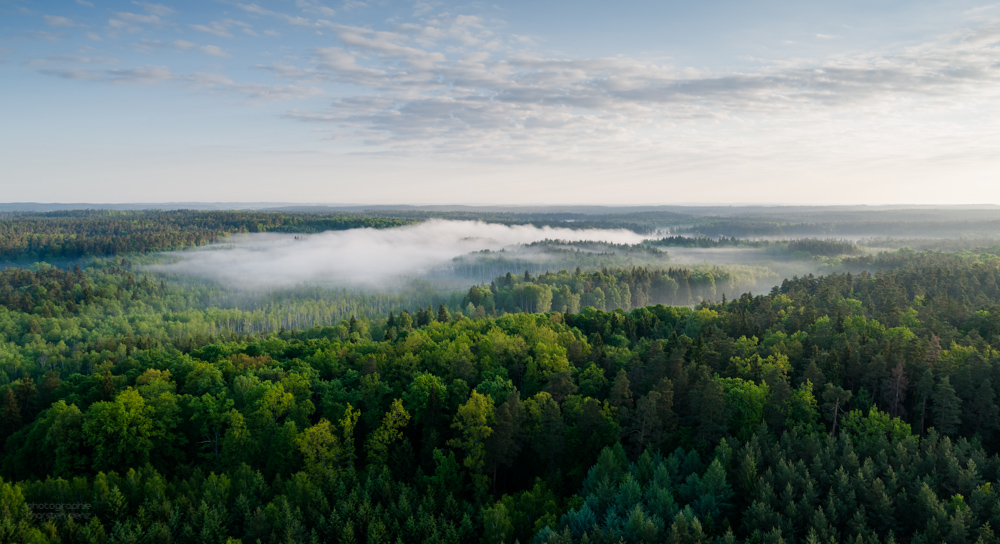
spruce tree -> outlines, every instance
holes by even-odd
[[[933,422],[935,427],[939,433],[949,436],[954,435],[958,430],[961,420],[961,402],[951,384],[948,376],[944,376],[935,388],[932,399],[933,403],[933,413],[934,417]]]

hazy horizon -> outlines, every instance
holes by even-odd
[[[458,210],[481,211],[590,209],[597,213],[608,210],[651,211],[678,209],[697,211],[708,209],[758,210],[763,209],[789,210],[794,209],[837,210],[868,209],[912,210],[926,209],[931,210],[985,210],[1000,209],[1000,204],[988,203],[924,204],[896,203],[825,204],[791,203],[695,202],[651,204],[617,204],[613,205],[596,203],[565,204],[559,202],[537,203],[435,203],[319,202],[314,203],[287,201],[262,202],[248,201],[138,201],[72,202],[48,201],[20,201],[0,202],[0,212],[22,211],[29,212],[70,211],[84,211],[90,209],[151,210],[159,209],[168,210],[191,209],[208,211],[213,210],[308,211],[312,209],[319,211],[396,211],[409,209],[435,211]]]

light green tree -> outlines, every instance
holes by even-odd
[[[804,433],[812,433],[820,431],[818,404],[813,392],[813,384],[806,379],[797,390],[792,391],[791,395],[786,407],[785,425],[790,429],[798,429]]]
[[[403,435],[400,429],[406,426],[412,417],[404,408],[401,399],[395,399],[383,417],[381,425],[369,437],[366,446],[369,463],[375,465],[384,465],[388,458],[389,451],[393,443],[401,439]]]
[[[492,397],[473,391],[467,402],[459,407],[452,426],[460,437],[449,440],[448,445],[462,449],[466,453],[463,463],[473,474],[473,480],[478,491],[485,492],[488,484],[488,479],[483,473],[486,457],[486,440],[493,432],[492,426],[495,420],[494,402]]]
[[[99,470],[119,470],[123,467],[137,466],[147,463],[157,437],[157,426],[152,418],[153,410],[143,399],[135,389],[129,388],[121,393],[111,402],[95,402],[87,411],[84,424],[84,438],[94,449],[94,469]]]
[[[336,436],[334,426],[326,419],[322,419],[316,424],[306,429],[296,437],[296,443],[303,457],[306,470],[311,476],[320,477],[331,474],[346,457],[346,453],[340,439]]]

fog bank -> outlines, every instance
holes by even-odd
[[[307,283],[346,287],[385,288],[395,285],[398,281],[420,277],[462,255],[487,249],[497,251],[507,247],[550,239],[607,242],[619,244],[637,244],[647,238],[629,230],[573,229],[534,226],[530,225],[512,226],[476,221],[460,221],[433,219],[414,225],[389,229],[355,229],[314,234],[255,234],[235,235],[227,242],[190,250],[167,253],[171,263],[151,266],[154,271],[212,280],[232,286],[250,288],[284,287]]]

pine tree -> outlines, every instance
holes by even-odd
[[[612,406],[628,408],[632,407],[632,393],[627,375],[623,368],[617,374],[610,391],[609,400]]]
[[[832,423],[830,434],[835,436],[837,427],[839,415],[846,410],[847,404],[850,400],[852,396],[852,391],[844,389],[831,383],[828,383],[822,397],[825,402],[824,409],[828,418]]]
[[[935,388],[932,399],[933,403],[934,425],[939,433],[949,436],[954,435],[958,430],[961,420],[961,402],[951,384],[948,376],[944,376]]]
[[[888,413],[893,417],[905,417],[905,413],[904,402],[909,381],[906,377],[902,360],[901,359],[892,370],[890,379],[887,381],[883,396]]]
[[[4,389],[2,404],[0,408],[0,440],[4,440],[22,427],[22,416],[13,390],[8,387]]]
[[[973,397],[970,401],[969,414],[974,421],[973,428],[976,433],[981,433],[984,431],[994,431],[997,427],[997,420],[1000,415],[1000,410],[995,403],[995,393],[990,379],[986,378],[981,381],[976,389]]]
[[[916,408],[920,412],[919,429],[918,433],[922,436],[925,432],[928,413],[928,403],[934,391],[934,385],[933,371],[928,367],[920,376],[915,385],[915,396],[921,400]]]

